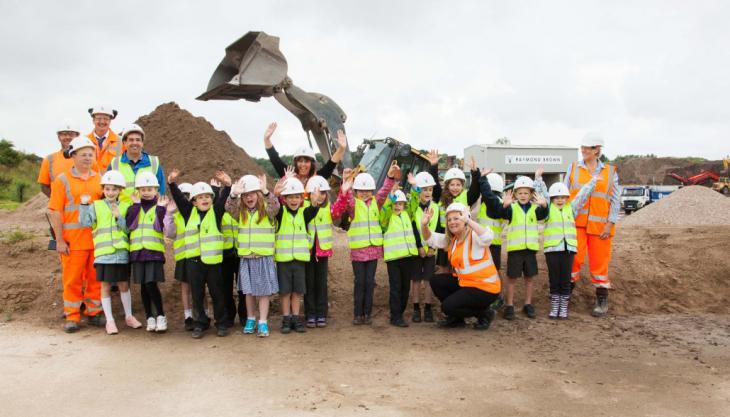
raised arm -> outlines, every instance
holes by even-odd
[[[492,170],[482,171],[482,175],[479,180],[482,202],[486,205],[487,211],[487,215],[491,218],[496,219],[500,218],[505,219],[511,219],[511,206],[504,207],[503,203],[496,194],[493,193],[487,179],[487,174]]]
[[[277,127],[277,122],[272,122],[267,128],[264,134],[264,142],[266,151],[273,166],[276,172],[279,177],[284,177],[285,173],[286,165],[280,157],[278,153],[271,142],[271,138]]]

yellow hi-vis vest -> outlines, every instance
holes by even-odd
[[[301,206],[293,217],[286,207],[282,207],[282,217],[278,232],[276,233],[275,252],[275,262],[288,262],[296,260],[306,262],[310,260],[309,240],[304,219],[304,208]]]
[[[544,236],[544,248],[557,247],[564,239],[569,246],[577,247],[577,235],[574,217],[572,208],[570,204],[565,204],[562,209],[550,203],[549,215],[545,223]]]
[[[469,207],[466,190],[462,190],[460,194],[453,199],[452,203],[457,202],[465,205],[463,206]],[[440,202],[439,204],[439,223],[445,230],[446,226],[446,219],[445,215],[446,209]],[[444,190],[444,192],[448,192],[448,190]],[[432,232],[435,230],[431,228]]]
[[[189,259],[199,257],[204,264],[212,265],[222,263],[223,257],[223,235],[218,228],[215,214],[212,207],[204,215],[202,222],[197,208],[193,208],[185,228],[185,257]]]
[[[502,233],[508,222],[503,219],[493,219],[487,215],[487,211],[486,204],[482,202],[477,218],[477,223],[484,227],[488,227],[493,231],[494,237],[490,245],[502,245]]]
[[[173,242],[173,248],[175,261],[186,259],[186,253],[185,240],[187,236],[188,232],[185,228],[185,222],[183,217],[178,210],[173,215],[173,219],[176,230],[176,236]],[[188,233],[193,234],[196,232],[191,230]]]
[[[237,223],[235,219],[226,212],[222,217],[221,226],[221,231],[223,235],[223,249],[226,250],[233,249],[235,245],[237,229]]]
[[[119,196],[120,201],[131,202],[131,196],[135,190],[135,179],[136,175],[129,163],[121,162],[121,155],[113,158],[110,164],[111,169],[121,172],[125,180],[126,186]],[[150,172],[154,175],[157,175],[159,164],[159,160],[157,156],[148,155],[150,162],[150,166],[142,167],[137,170],[137,174],[141,172]]]
[[[329,202],[324,206],[322,206],[313,220],[308,224],[307,229],[310,249],[314,247],[315,237],[319,240],[319,245],[322,250],[329,250],[333,248],[332,220],[330,208],[330,204]],[[303,206],[307,207],[311,204],[308,199]]]
[[[433,211],[433,215],[428,224],[429,229],[432,233],[436,231],[436,228],[438,224],[440,214],[439,205],[432,201],[429,203],[429,208]],[[430,248],[426,245],[425,240],[422,235],[421,228],[420,229],[421,222],[424,212],[419,203],[415,211],[414,218],[415,222],[418,227],[418,232],[420,236],[422,244],[422,248],[426,251]]]
[[[527,249],[539,251],[539,237],[538,224],[536,216],[536,204],[531,204],[526,214],[517,202],[511,204],[512,210],[512,217],[508,227],[507,236],[508,245],[507,252]]]
[[[97,200],[93,202],[93,207],[96,217],[96,222],[92,229],[92,234],[94,246],[94,257],[112,254],[119,250],[129,251],[129,239],[126,232],[118,227],[117,222],[113,215],[111,210],[108,205],[104,200]],[[124,203],[119,203],[118,208],[121,216],[125,216],[128,208],[130,204]]]
[[[156,219],[156,211],[157,205],[153,205],[147,212],[142,207],[140,209],[137,228],[131,231],[130,236],[130,251],[137,251],[143,249],[165,253],[164,238],[163,232],[154,231],[154,223]]]
[[[267,215],[259,222],[259,215],[257,210],[252,213],[249,212],[244,222],[242,215],[239,214],[237,237],[237,252],[239,256],[248,256],[253,254],[260,256],[273,256],[275,247],[275,228]]]
[[[373,196],[368,207],[362,200],[355,198],[355,204],[354,217],[347,232],[349,249],[359,249],[371,246],[382,246],[383,242],[383,238],[382,229],[379,222],[380,212],[377,202]]]
[[[393,213],[390,218],[388,224],[383,240],[384,256],[384,261],[389,261],[418,255],[418,251],[410,217],[404,210],[398,215]]]

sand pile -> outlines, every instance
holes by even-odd
[[[676,173],[683,176],[691,176],[699,173],[703,171],[712,171],[719,172],[723,169],[722,161],[711,161],[707,160],[703,161],[697,158],[647,157],[634,157],[620,160],[616,163],[619,174],[619,179],[621,184],[662,184],[679,185],[678,181],[666,175],[670,173]]]
[[[644,226],[652,226],[656,225],[669,226],[714,225],[730,225],[730,199],[708,188],[700,186],[685,187],[623,219],[619,225]]]

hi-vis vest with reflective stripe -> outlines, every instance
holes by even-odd
[[[545,223],[544,236],[544,247],[546,248],[558,246],[564,239],[569,246],[577,247],[577,241],[575,223],[573,216],[572,208],[569,204],[565,204],[562,209],[559,208],[553,204],[550,204],[549,215]]]
[[[428,224],[429,230],[434,233],[439,221],[440,212],[439,205],[432,201],[429,204],[429,208],[433,211],[433,215]],[[415,211],[414,216],[414,220],[417,225],[421,226],[421,220],[423,216],[424,212],[419,203],[419,204]],[[422,235],[421,229],[419,226],[418,231],[420,236],[422,244],[422,248],[426,251],[430,248],[425,244],[425,240]]]
[[[322,250],[329,250],[333,248],[332,220],[329,201],[326,205],[321,207],[316,216],[308,225],[307,229],[309,240],[309,249],[313,248],[315,241],[315,235],[319,243],[319,245]],[[311,204],[309,200],[305,200],[304,206],[307,207]]]
[[[104,255],[112,254],[118,250],[129,251],[129,239],[126,232],[118,227],[117,221],[107,203],[103,200],[97,200],[93,202],[93,207],[96,217],[96,223],[92,230],[92,234],[94,245],[94,256],[97,257]],[[130,204],[124,203],[119,203],[119,210],[120,216],[125,216],[128,208]]]
[[[59,174],[58,179],[63,183],[67,201],[64,207],[63,230],[72,230],[85,228],[79,222],[79,205],[75,204],[75,201],[68,178],[66,172]],[[71,217],[74,221],[69,221]]]
[[[173,243],[174,255],[175,261],[179,261],[186,258],[185,240],[188,232],[185,229],[185,222],[183,217],[178,210],[173,214],[173,218],[176,230],[176,235],[175,239]],[[190,231],[190,233],[195,233],[194,231]]]
[[[539,235],[536,211],[537,205],[531,204],[526,214],[517,202],[512,204],[512,216],[507,233],[507,251],[514,251],[526,249],[537,251],[539,250]]]
[[[234,219],[226,212],[222,217],[221,226],[221,231],[223,235],[223,249],[226,250],[233,249],[235,245],[237,230],[238,226],[236,220]]]
[[[130,251],[137,251],[143,249],[165,253],[164,240],[164,233],[154,230],[154,224],[156,217],[156,209],[157,205],[153,205],[149,210],[145,212],[144,208],[140,208],[137,228],[131,231],[130,236]]]
[[[119,197],[125,201],[131,201],[131,196],[135,190],[135,177],[136,175],[129,163],[121,162],[121,156],[116,156],[111,161],[110,166],[112,170],[120,171],[124,175],[126,186]],[[142,167],[137,170],[137,174],[143,172],[150,172],[155,175],[157,175],[159,164],[159,160],[157,156],[148,155],[150,162],[150,166]]]
[[[493,231],[494,235],[491,245],[502,245],[502,235],[503,231],[507,224],[507,221],[503,219],[493,219],[487,215],[487,211],[486,204],[482,202],[477,218],[476,222],[484,227],[489,227]]]
[[[276,233],[275,252],[275,262],[289,262],[295,260],[306,262],[310,260],[309,242],[304,217],[304,208],[301,206],[293,217],[286,207],[282,207],[282,217],[278,232]]]
[[[380,213],[377,202],[373,196],[368,207],[362,200],[355,198],[355,205],[354,216],[347,234],[348,233],[349,249],[359,249],[371,246],[382,246],[383,240],[382,229],[379,222]]]
[[[474,287],[493,294],[499,294],[501,290],[501,284],[498,273],[490,255],[490,251],[485,249],[475,252],[472,243],[473,232],[470,232],[468,237],[462,241],[458,241],[454,238],[448,251],[448,258],[461,287]]]
[[[201,221],[197,208],[193,208],[185,228],[185,257],[189,259],[191,258],[200,257],[202,262],[209,265],[218,264],[222,263],[223,257],[223,235],[219,230],[216,221],[216,217],[213,208],[208,209]]]
[[[417,256],[418,252],[411,220],[406,212],[402,211],[399,215],[393,213],[390,218],[388,224],[383,240],[384,256],[385,262],[395,260],[411,256]]]
[[[586,202],[578,211],[575,221],[577,227],[586,227],[586,234],[599,235],[603,232],[604,225],[608,222],[608,218],[610,207],[610,201],[613,190],[614,177],[616,170],[614,166],[605,163],[600,173],[601,180],[597,182],[594,191],[591,193]],[[582,187],[592,179],[592,174],[588,170],[583,167],[579,167],[577,163],[571,163],[569,182],[570,202],[574,199]],[[615,223],[609,232],[612,237],[615,233]]]
[[[259,223],[259,216],[258,211],[254,211],[252,215],[250,212],[245,221],[239,214],[237,237],[237,252],[239,256],[248,256],[253,254],[260,256],[270,256],[274,255],[275,243],[275,228],[267,215]]]
[[[446,208],[439,202],[439,223],[445,230],[446,226],[446,219],[445,214]],[[458,202],[465,205],[465,206],[469,207],[466,190],[463,190],[459,195],[454,198],[452,202]],[[444,190],[444,192],[448,192],[448,190]],[[433,231],[435,229],[430,229]]]

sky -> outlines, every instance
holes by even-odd
[[[120,111],[111,128],[119,131],[160,104],[173,101],[227,133],[250,154],[264,157],[263,132],[272,120],[280,124],[273,140],[280,152],[289,153],[304,143],[306,137],[297,119],[270,97],[256,103],[241,101],[198,101],[227,46],[249,31],[262,31],[280,38],[280,47],[288,62],[288,74],[301,89],[327,94],[347,113],[346,131],[352,148],[364,138],[391,136],[423,149],[434,149],[461,156],[465,147],[507,137],[515,144],[577,146],[586,132],[599,132],[606,140],[606,155],[648,154],[718,158],[730,153],[730,24],[730,2],[716,1],[376,1],[120,1],[0,1],[0,134],[21,149],[45,156],[59,147],[54,133],[64,120],[72,120],[86,133],[93,128],[87,108],[104,104]],[[180,136],[181,144],[196,138]]]

